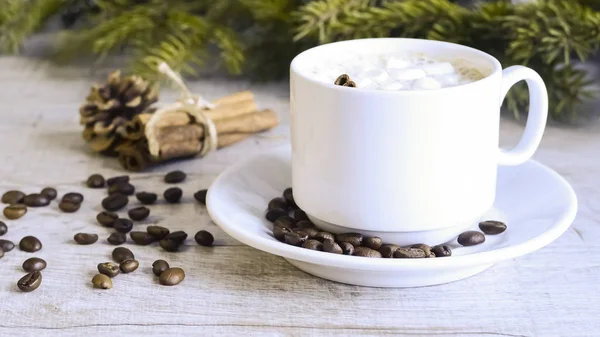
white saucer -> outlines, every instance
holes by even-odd
[[[209,188],[207,206],[212,219],[229,235],[245,244],[266,252],[281,256],[297,268],[319,277],[348,284],[378,287],[410,287],[434,285],[460,280],[483,271],[499,261],[511,259],[530,253],[549,244],[566,231],[574,219],[577,211],[577,198],[571,186],[555,172],[533,160],[519,166],[499,168],[496,200],[492,209],[486,214],[489,219],[506,221],[508,229],[500,235],[486,236],[486,243],[471,247],[460,247],[454,242],[450,244],[453,250],[452,257],[425,259],[378,259],[334,254],[310,250],[285,244],[274,239],[271,232],[272,225],[264,217],[266,207],[270,199],[281,195],[282,191],[291,185],[291,159],[290,148],[286,146],[251,158],[235,164],[220,175]]]

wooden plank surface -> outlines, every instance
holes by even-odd
[[[597,336],[600,323],[600,238],[599,128],[597,124],[581,129],[550,127],[535,158],[556,170],[572,183],[579,197],[580,211],[571,229],[550,246],[525,257],[499,264],[479,275],[459,282],[439,286],[409,289],[375,289],[338,284],[317,278],[297,270],[282,259],[240,244],[222,232],[210,220],[205,209],[193,201],[192,194],[210,183],[227,166],[244,157],[289,142],[287,84],[252,85],[245,81],[207,80],[191,83],[192,89],[210,99],[248,88],[255,91],[260,107],[273,109],[282,115],[283,125],[269,133],[272,137],[257,136],[205,158],[166,165],[132,177],[137,189],[162,193],[166,187],[161,176],[171,169],[180,169],[190,174],[183,187],[185,201],[180,205],[153,205],[151,218],[137,228],[156,223],[192,234],[201,229],[209,229],[216,237],[215,248],[198,247],[191,238],[182,253],[166,253],[157,247],[139,247],[128,244],[142,265],[138,271],[115,278],[113,290],[92,290],[90,281],[99,262],[109,261],[112,247],[104,242],[109,232],[94,221],[104,191],[86,189],[83,184],[88,175],[97,172],[109,176],[123,173],[115,159],[100,157],[90,152],[81,139],[77,110],[92,81],[99,78],[76,68],[56,69],[44,62],[8,57],[0,59],[0,191],[16,188],[32,193],[46,186],[55,186],[61,195],[72,190],[82,192],[86,198],[80,211],[74,214],[62,214],[54,202],[47,208],[33,209],[21,220],[7,221],[10,230],[3,238],[18,242],[24,235],[36,235],[45,247],[34,255],[15,250],[0,259],[0,336],[106,336],[285,335],[324,335],[475,336]],[[36,255],[48,261],[42,286],[33,293],[19,293],[15,282],[24,274],[20,267],[25,258]],[[186,280],[177,287],[160,287],[150,269],[151,263],[160,257],[186,270]],[[501,132],[503,144],[514,144],[522,131],[520,124],[504,119]],[[73,234],[80,231],[99,233],[101,242],[90,246],[77,246],[72,241]],[[177,95],[168,90],[161,98],[170,101]]]

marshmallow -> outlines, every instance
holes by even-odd
[[[422,89],[429,90],[438,89],[442,87],[442,84],[438,81],[431,77],[424,77],[413,81],[412,86],[413,89]]]
[[[426,75],[425,71],[421,69],[417,68],[409,68],[407,69],[399,70],[392,73],[392,76],[397,80],[402,80],[407,81],[414,80],[425,77]]]
[[[411,66],[411,62],[403,58],[393,57],[389,57],[385,62],[385,67],[388,69],[402,69],[407,68]]]
[[[395,91],[406,89],[410,88],[404,83],[402,82],[392,82],[382,85],[381,88],[382,90]]]
[[[357,77],[362,79],[367,78],[371,79],[376,82],[380,83],[385,81],[389,78],[389,74],[385,71],[381,69],[374,68],[370,68],[360,73]]]
[[[426,72],[426,74],[430,76],[435,75],[444,75],[456,73],[454,68],[451,64],[447,62],[442,62],[444,63],[437,63],[429,64],[425,65],[422,69]]]

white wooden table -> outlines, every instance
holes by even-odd
[[[204,207],[193,201],[192,194],[199,189],[206,188],[223,169],[241,158],[288,142],[287,120],[288,104],[287,83],[259,85],[221,80],[194,82],[192,90],[213,99],[249,87],[256,93],[260,106],[271,108],[282,115],[283,125],[270,133],[284,138],[255,137],[202,159],[172,163],[132,177],[137,189],[162,193],[165,188],[161,178],[168,170],[181,169],[190,175],[183,186],[185,202],[176,206],[154,205],[149,221],[192,234],[206,228],[216,236],[215,248],[200,247],[189,237],[184,252],[166,253],[156,246],[141,247],[128,244],[142,265],[137,272],[116,277],[112,290],[93,290],[90,281],[99,262],[109,261],[113,247],[104,242],[110,231],[98,225],[94,219],[105,191],[85,189],[83,182],[92,172],[109,176],[124,174],[115,159],[97,156],[90,152],[80,137],[77,109],[94,79],[79,68],[57,70],[45,63],[6,57],[0,59],[0,187],[1,191],[16,188],[32,193],[46,186],[56,186],[60,195],[72,191],[82,192],[86,198],[80,211],[74,214],[61,214],[55,201],[48,207],[30,210],[22,219],[7,222],[10,230],[3,238],[18,242],[24,235],[35,235],[43,241],[44,248],[36,254],[23,253],[17,248],[0,259],[0,336],[55,336],[135,335],[154,336],[230,335],[344,335],[464,336],[598,336],[600,325],[600,137],[598,125],[577,129],[550,127],[535,158],[556,170],[572,183],[579,197],[580,211],[571,229],[551,245],[531,255],[497,265],[480,275],[452,284],[416,289],[372,289],[333,283],[303,273],[279,258],[240,244],[225,234],[212,223]],[[41,287],[31,294],[18,291],[15,283],[24,273],[20,267],[25,258],[38,255],[48,262]],[[176,287],[160,286],[151,271],[151,263],[159,257],[184,268],[187,274],[185,281]],[[502,143],[509,145],[515,142],[523,128],[516,123],[505,119],[502,126]],[[77,246],[72,239],[75,232],[91,232],[100,234],[100,242],[90,246]],[[161,95],[165,100],[174,99],[174,91]]]

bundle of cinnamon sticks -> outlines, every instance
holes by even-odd
[[[137,116],[125,126],[123,136],[127,141],[117,148],[120,163],[126,169],[132,171],[139,171],[158,163],[178,158],[192,157],[198,155],[202,150],[207,132],[206,126],[196,119],[191,112],[180,109],[175,109],[162,114],[142,113]],[[212,120],[216,129],[218,149],[240,141],[255,133],[270,129],[280,124],[277,115],[271,110],[259,110],[252,92],[244,91],[212,101],[214,108],[204,111],[205,115]],[[153,127],[152,133],[148,127],[151,120]],[[157,145],[149,149],[149,137],[152,144]]]

